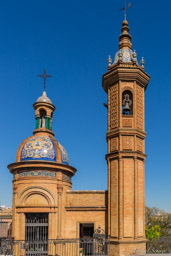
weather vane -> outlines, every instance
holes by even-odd
[[[124,7],[120,9],[120,11],[124,10],[124,18],[126,21],[126,15],[127,9],[131,7],[131,3],[129,3],[127,7],[126,2],[126,0],[124,0]]]
[[[47,77],[52,77],[52,76],[47,74],[46,71],[46,69],[44,69],[44,73],[40,75],[36,75],[39,77],[42,77],[44,81],[44,90],[45,92],[46,85],[46,81]]]

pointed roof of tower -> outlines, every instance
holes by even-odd
[[[124,20],[122,24],[122,28],[121,29],[122,33],[119,37],[119,50],[116,54],[115,56],[114,63],[115,65],[120,59],[123,63],[128,62],[132,62],[133,58],[136,64],[137,62],[137,54],[134,52],[132,52],[132,47],[131,38],[132,38],[130,34],[129,33],[128,21],[126,20]]]
[[[122,24],[122,28],[121,29],[122,33],[119,37],[119,41],[120,41],[119,45],[119,49],[131,49],[132,47],[131,39],[131,35],[127,32],[129,32],[128,21],[126,20],[124,20]]]

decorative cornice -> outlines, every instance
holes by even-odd
[[[110,244],[116,244],[114,245],[123,244],[140,244],[138,243],[142,244],[140,243],[145,243],[148,241],[146,239],[142,238],[142,240],[137,239],[135,240],[118,240],[114,238],[110,237],[111,239],[110,240]],[[145,255],[145,252],[144,253]]]
[[[106,135],[106,139],[112,138],[113,136],[126,135],[131,135],[129,136],[133,135],[132,136],[136,135],[143,139],[145,139],[146,135],[146,132],[136,129],[128,128],[118,128],[114,129],[110,130],[112,131],[107,131]]]
[[[79,190],[75,191],[74,190],[70,191],[67,191],[67,194],[106,194],[109,192],[107,190],[101,191],[96,190],[92,191],[91,189],[91,191],[87,190],[83,191],[84,190]]]
[[[43,127],[44,128],[38,128],[33,131],[33,133],[34,135],[38,133],[43,133],[43,135],[49,134],[53,136],[54,136],[54,134],[52,130],[48,129],[47,129]]]
[[[130,151],[117,151],[107,154],[106,155],[106,160],[117,159],[121,157],[122,158],[135,158],[135,156],[138,160],[138,158],[142,160],[145,160],[147,156],[147,155],[142,153],[138,151],[134,151],[128,150]]]
[[[103,81],[102,85],[105,91],[108,92],[108,87],[109,87],[115,84],[119,81],[121,80],[124,81],[135,81],[139,84],[146,89],[147,86],[149,81],[150,77],[142,68],[135,66],[137,67],[131,66],[133,65],[127,66],[125,66],[125,63],[123,66],[119,65],[114,65],[108,72],[103,75]]]
[[[82,206],[84,207],[70,206],[71,207],[67,206],[65,207],[66,211],[106,211],[106,207],[102,206],[96,207],[98,206],[85,206],[87,207]]]
[[[76,172],[77,171],[74,167],[63,164],[61,164],[54,162],[46,161],[30,160],[28,161],[17,162],[7,165],[9,166],[7,166],[11,173],[12,173],[17,170],[30,169],[34,168],[34,169],[38,168],[40,170],[41,168],[49,170],[63,171],[68,172],[72,177]]]
[[[43,209],[43,212],[52,213],[56,213],[58,209],[58,207],[54,205],[48,206],[44,206],[45,205],[41,206],[16,206],[16,212],[19,213],[25,213],[40,212],[41,209]]]
[[[43,106],[51,109],[54,111],[55,110],[55,106],[53,104],[45,102],[37,102],[33,104],[34,109],[38,109],[36,108],[41,107]]]

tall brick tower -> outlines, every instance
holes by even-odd
[[[131,36],[129,33],[128,21],[124,20],[122,24],[122,33],[119,38],[119,51],[116,53],[113,65],[111,58],[108,59],[108,71],[103,76],[103,87],[108,96],[108,129],[107,133],[108,151],[106,157],[108,165],[108,234],[111,238],[111,256],[116,255],[130,255],[145,252],[146,248],[145,229],[145,189],[144,185],[145,151],[145,139],[146,135],[144,125],[144,94],[150,77],[144,70],[144,61],[142,57],[141,66],[138,64],[136,52],[132,52]]]

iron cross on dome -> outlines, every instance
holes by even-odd
[[[52,76],[47,74],[46,71],[46,69],[44,69],[44,73],[36,76],[41,77],[42,77],[44,81],[44,92],[46,88],[46,80],[48,77],[52,77]]]

